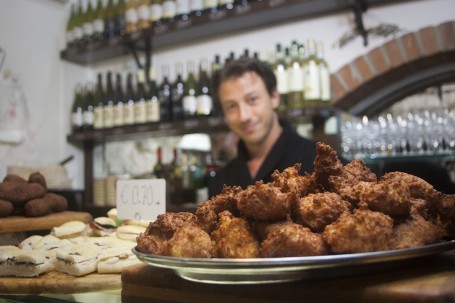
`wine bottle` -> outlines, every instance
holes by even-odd
[[[153,168],[153,175],[157,178],[164,178],[165,173],[164,166],[162,160],[162,150],[161,146],[159,146],[156,151],[156,155],[157,157],[156,162]]]
[[[211,82],[212,88],[211,88],[213,104],[213,114],[216,115],[221,115],[222,111],[220,102],[219,101],[217,93],[219,81],[220,74],[223,68],[223,66],[221,62],[220,55],[216,54],[214,60],[212,63],[211,70],[212,80]]]
[[[128,0],[127,5],[125,16],[126,28],[126,33],[130,33],[134,32],[138,30],[138,21],[139,21],[137,4],[136,0]]]
[[[83,116],[83,126],[85,130],[89,130],[93,129],[94,119],[94,112],[93,114],[94,106],[94,96],[93,85],[89,83],[89,84],[86,85],[85,90],[84,98],[85,100]]]
[[[135,105],[135,100],[137,100],[136,93],[134,89],[133,81],[133,77],[132,73],[128,73],[127,78],[127,85],[125,99],[125,103],[123,107],[123,124],[126,125],[131,125],[135,123],[134,117],[135,117],[134,113]]]
[[[318,42],[317,45],[317,50],[318,64],[320,75],[321,100],[325,104],[331,100],[331,87],[330,72],[328,64],[326,60],[325,59],[323,46],[322,42]]]
[[[120,73],[117,73],[116,76],[115,100],[115,102],[113,110],[113,125],[116,126],[120,126],[124,125],[123,116],[123,110],[124,94],[122,86],[122,77]]]
[[[320,93],[321,93],[320,84],[320,74],[318,64],[318,57],[317,59],[315,44],[314,39],[309,38],[307,44],[308,54],[303,61],[304,81],[305,86],[304,87],[305,104],[308,106],[315,106],[319,102],[321,98]]]
[[[78,5],[78,9],[74,23],[73,33],[74,37],[74,45],[79,46],[83,45],[83,32],[84,14],[82,6],[81,0],[79,0]]]
[[[173,120],[181,120],[183,119],[183,115],[182,100],[184,96],[185,88],[185,83],[182,76],[183,72],[183,67],[182,63],[176,63],[176,79],[173,84],[172,87],[172,94],[171,92],[172,100],[172,108],[173,112],[172,114]]]
[[[104,20],[104,10],[103,5],[101,0],[97,0],[97,4],[94,15],[93,25],[93,29],[94,31],[92,41],[95,42],[99,42],[103,40],[105,30],[104,25],[105,27]]]
[[[108,70],[107,77],[106,92],[105,96],[105,100],[103,109],[104,115],[104,128],[110,128],[114,126],[114,117],[115,93],[112,76],[112,72]]]
[[[293,41],[291,46],[290,55],[290,59],[289,63],[287,67],[288,81],[288,107],[291,109],[295,109],[302,108],[303,104],[304,96],[304,86],[303,71],[301,63],[299,57],[299,47],[297,42]]]
[[[190,0],[176,0],[176,16],[185,16],[187,17],[191,12],[191,9]]]
[[[205,170],[202,164],[202,162],[200,158],[195,152],[191,153],[190,162],[191,179],[192,183],[192,187],[195,189],[200,189],[204,187],[205,175]]]
[[[150,21],[153,22],[157,22],[163,17],[163,13],[162,0],[151,0],[150,9]]]
[[[160,104],[160,120],[166,122],[172,120],[172,89],[171,84],[169,81],[169,65],[163,65],[162,70],[162,75],[163,79],[158,91],[158,96]]]
[[[207,60],[203,59],[200,63],[199,76],[198,87],[197,100],[197,104],[196,115],[207,116],[212,114],[213,107],[213,103],[211,91],[211,84],[208,76],[207,69]]]
[[[116,35],[121,36],[123,36],[126,32],[126,10],[127,6],[125,2],[125,0],[118,0],[117,4],[115,7],[115,13],[114,17],[115,23],[115,29]]]
[[[190,0],[190,6],[191,14],[197,16],[201,16],[202,12],[204,9],[204,4],[203,0]]]
[[[175,0],[163,0],[162,6],[163,8],[163,14],[162,18],[165,20],[171,20],[175,17],[176,13],[176,4]]]
[[[83,44],[87,45],[93,42],[92,38],[93,40],[94,29],[93,25],[94,17],[94,12],[92,6],[91,1],[89,0],[87,6],[84,18],[83,27]]]
[[[150,68],[149,73],[149,84],[148,82],[149,91],[148,96],[146,102],[146,121],[149,122],[159,122],[160,120],[160,101],[158,97],[158,89],[157,87],[153,68]]]
[[[139,30],[142,30],[150,27],[150,22],[151,24],[150,17],[149,0],[139,0],[138,7],[137,6],[138,18],[138,22],[137,26]]]
[[[171,192],[175,192],[182,189],[182,172],[180,160],[179,150],[175,147],[173,150],[173,158],[170,165],[170,182]]]
[[[93,111],[94,115],[94,120],[93,125],[94,129],[100,129],[104,128],[104,103],[105,99],[103,86],[102,83],[102,74],[98,72],[98,77],[95,89],[94,98],[94,107]]]
[[[104,35],[106,39],[113,39],[116,35],[116,25],[115,21],[116,9],[113,0],[108,0],[107,6],[105,11],[104,20],[104,27],[105,33]]]
[[[71,6],[71,11],[70,16],[67,22],[66,31],[66,42],[67,48],[70,48],[74,46],[75,42],[74,30],[74,26],[76,14],[76,7],[74,3]]]
[[[276,43],[275,58],[273,69],[277,82],[277,90],[280,95],[280,101],[279,110],[281,111],[287,109],[287,104],[288,84],[287,65],[282,48],[281,43]]]
[[[140,68],[137,72],[137,92],[135,101],[134,106],[134,120],[136,124],[147,123],[146,108],[147,94],[145,86],[145,74],[144,69]]]
[[[191,60],[187,64],[187,77],[185,91],[183,99],[182,97],[182,102],[183,114],[185,118],[190,118],[196,116],[197,102],[196,96],[197,92],[197,85],[194,72],[194,64]]]
[[[79,131],[83,129],[83,110],[84,112],[83,103],[82,88],[80,85],[76,85],[74,96],[74,99],[71,114],[71,123],[73,132],[75,132]]]

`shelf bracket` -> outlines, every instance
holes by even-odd
[[[355,0],[353,9],[354,11],[354,17],[356,25],[356,31],[358,34],[362,36],[364,46],[368,46],[368,33],[364,27],[363,18],[362,14],[367,11],[367,4],[365,0]]]
[[[127,42],[126,45],[130,51],[132,53],[136,63],[137,67],[141,69],[145,69],[146,73],[147,76],[148,74],[148,70],[150,69],[151,65],[151,58],[152,42],[151,37],[146,37],[144,38],[145,48],[145,63],[142,63],[139,57],[138,52],[137,43],[134,41]]]

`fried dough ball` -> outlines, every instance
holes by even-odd
[[[211,234],[212,239],[215,243],[215,251],[214,255],[217,257],[226,258],[255,258],[259,257],[259,244],[254,235],[248,222],[242,218],[236,218],[229,211],[224,211],[219,214],[219,226]]]
[[[27,183],[28,181],[20,176],[18,175],[13,174],[9,174],[4,177],[3,182],[16,182]]]
[[[46,191],[47,189],[47,185],[46,180],[44,176],[44,175],[37,171],[30,174],[28,181],[30,183],[37,183],[41,185]]]
[[[323,255],[328,254],[328,247],[321,234],[313,233],[310,229],[299,224],[288,221],[286,222],[273,224],[266,229],[266,238],[262,241],[260,250],[261,256],[265,258],[283,257],[310,256]]]
[[[360,202],[363,192],[375,184],[376,183],[370,182],[361,181],[356,184],[351,186],[340,187],[339,194],[343,199],[349,202],[353,205],[355,206]]]
[[[313,175],[306,174],[301,176],[299,173],[301,166],[300,162],[293,166],[287,168],[280,173],[277,169],[272,174],[272,180],[273,186],[279,187],[281,191],[288,194],[292,200],[291,204],[292,203],[296,202],[300,197],[308,195],[310,193],[314,193],[319,192],[318,188]]]
[[[0,184],[0,199],[2,199],[11,202],[15,207],[23,207],[29,200],[43,197],[47,191],[40,184],[36,183],[12,182],[4,182]]]
[[[371,210],[378,211],[391,216],[408,216],[412,205],[411,199],[411,195],[404,181],[399,179],[390,179],[376,183],[371,183],[371,186],[365,188],[361,194],[360,199],[361,202],[365,202]]]
[[[385,174],[381,177],[380,182],[386,182],[394,180],[401,180],[408,189],[413,199],[414,198],[420,198],[425,200],[431,203],[436,203],[440,199],[442,194],[435,189],[432,185],[419,177],[407,173],[401,172],[390,172]]]
[[[176,231],[183,226],[188,225],[192,225],[197,226],[197,219],[195,215],[191,213],[185,212],[175,213],[169,212],[164,214],[159,215],[156,220],[150,223],[144,233],[141,233],[137,238],[137,249],[142,252],[151,253],[161,255],[164,253],[166,249],[167,241],[171,239]]]
[[[452,221],[455,221],[455,194],[448,194],[446,195],[442,195],[441,199],[436,203],[436,206],[437,210],[441,216],[448,219]]]
[[[351,205],[350,203],[342,199],[338,194],[329,192],[323,192],[325,193],[310,194],[299,199],[293,210],[293,217],[296,222],[308,227],[315,232],[322,232],[327,225],[335,221],[342,213],[350,211]]]
[[[413,214],[407,219],[403,223],[399,224],[394,228],[391,240],[389,245],[391,249],[396,249],[413,248],[435,243],[441,241],[445,234],[444,230],[436,225],[426,220],[421,216],[417,214]]]
[[[362,160],[358,159],[354,159],[349,163],[342,167],[341,171],[339,175],[333,175],[328,178],[331,187],[334,192],[338,193],[342,192],[343,188],[347,187],[351,187],[361,182],[377,182],[377,178],[375,174],[370,171],[370,170]]]
[[[218,220],[218,214],[221,212],[226,210],[230,212],[235,215],[238,215],[239,213],[237,209],[238,195],[241,190],[239,186],[230,187],[228,186],[224,186],[222,192],[218,195],[205,202],[201,203],[196,209],[195,213],[197,217],[199,224],[203,230],[210,234],[215,228],[217,224]]]
[[[333,253],[360,253],[387,250],[388,246],[393,230],[393,221],[391,217],[382,213],[368,210],[366,205],[362,203],[358,207],[352,214],[345,212],[333,223],[326,227],[323,234],[325,239],[330,246]]]
[[[239,199],[237,205],[237,207],[241,215],[251,219],[267,221],[272,220],[277,221],[286,219],[290,213],[290,208],[291,204],[287,194],[283,193],[278,187],[272,186],[270,183],[265,185],[262,181],[258,181],[253,185],[249,186],[239,194]]]
[[[329,180],[329,176],[335,176],[340,175],[343,165],[339,159],[337,154],[335,150],[328,145],[320,142],[316,143],[317,154],[314,163],[314,174],[316,182],[319,185],[325,190],[331,191],[334,188]]]
[[[166,247],[165,255],[176,257],[197,258],[210,258],[212,251],[212,241],[209,235],[199,227],[194,225],[184,225],[177,230],[169,241],[167,242]]]

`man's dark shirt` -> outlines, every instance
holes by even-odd
[[[281,172],[285,169],[297,163],[301,163],[301,173],[305,172],[312,173],[314,168],[314,162],[316,155],[316,145],[314,141],[303,138],[296,133],[288,122],[280,120],[283,130],[279,138],[270,151],[260,168],[255,178],[251,177],[247,166],[248,154],[244,142],[240,140],[238,144],[238,152],[237,157],[232,160],[217,173],[216,177],[209,181],[209,197],[215,196],[221,192],[223,185],[234,186],[239,186],[243,189],[261,179],[265,183],[271,182],[271,174],[276,170]]]

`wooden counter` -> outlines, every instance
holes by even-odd
[[[418,259],[388,272],[378,273],[326,280],[313,280],[274,284],[240,285],[218,285],[192,282],[182,279],[171,270],[158,268],[143,264],[125,270],[122,275],[122,303],[178,302],[213,302],[220,303],[245,302],[249,303],[308,302],[328,302],[332,303],[353,302],[367,302],[371,303],[382,302],[455,302],[455,250],[446,253]]]
[[[92,218],[91,214],[85,212],[67,211],[63,211],[65,212],[53,213],[46,216],[38,217],[12,216],[0,219],[0,234],[3,233],[21,232],[32,231],[49,230],[54,227],[59,226],[69,221],[81,221],[85,223],[91,222]]]

